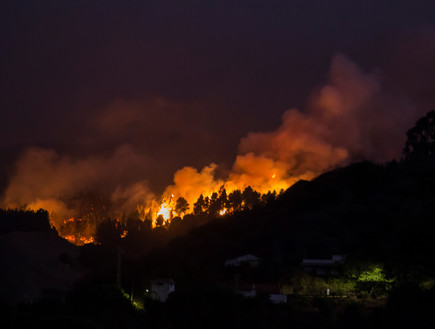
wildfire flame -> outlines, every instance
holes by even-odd
[[[172,208],[165,202],[164,201],[161,205],[159,210],[156,215],[158,216],[156,217],[162,216],[164,219],[166,221],[170,219],[172,211]]]
[[[76,235],[71,234],[69,235],[61,235],[62,237],[71,243],[77,245],[83,245],[93,243],[95,242],[94,237],[88,237],[82,236],[79,234],[74,234]]]
[[[62,237],[71,243],[73,243],[74,244],[76,240],[76,239],[74,235],[66,235]]]
[[[153,218],[152,224],[152,228],[157,226],[157,218],[161,217],[162,219],[163,217],[163,223],[160,224],[162,225],[167,224],[173,216],[173,214],[175,206],[173,200],[174,196],[172,193],[168,200],[170,201],[166,202],[164,198],[160,205],[156,214]]]
[[[62,226],[58,227],[59,235],[70,242],[76,245],[83,245],[91,243],[95,243],[94,232],[89,230],[89,226],[86,219],[82,218],[70,218],[64,220]]]
[[[83,236],[81,237],[79,237],[79,241],[84,244],[94,243],[94,238],[92,237],[87,238]]]

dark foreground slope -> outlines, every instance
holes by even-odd
[[[34,303],[4,308],[9,327],[14,328],[34,322],[54,327],[63,321],[84,328],[144,328],[247,328],[432,328],[435,324],[431,316],[435,310],[435,246],[435,219],[433,215],[435,203],[435,167],[430,163],[392,163],[385,165],[361,162],[326,173],[310,182],[301,181],[280,195],[277,200],[225,217],[218,218],[189,232],[150,252],[138,260],[137,255],[143,254],[140,243],[124,250],[111,246],[87,246],[81,249],[80,262],[91,273],[61,299],[44,300]],[[345,254],[348,258],[344,269],[333,279],[345,281],[353,279],[361,295],[339,296],[327,299],[324,295],[306,296],[295,288],[296,278],[300,278],[302,258],[327,258],[333,254]],[[41,287],[44,281],[36,278],[46,277],[48,282],[57,282],[53,265],[54,249],[62,251],[62,246],[49,244],[51,237],[46,237],[42,261],[37,261],[38,255],[33,244],[42,233],[21,238],[22,232],[16,236],[3,235],[1,242],[3,251],[11,250],[9,257],[24,259],[37,276],[28,282]],[[272,284],[288,287],[288,304],[272,305],[265,294],[259,294],[256,298],[247,299],[235,293],[235,282],[244,283]],[[174,278],[177,287],[165,303],[153,302],[146,293],[147,283],[152,278]],[[254,254],[262,259],[259,268],[228,268],[224,266],[225,260],[244,254]],[[380,288],[379,282],[358,282],[357,276],[376,265],[386,280]],[[121,257],[121,282],[124,293],[115,288],[117,249]],[[318,277],[305,284],[330,282],[328,278]],[[382,293],[373,295],[376,287]],[[63,262],[68,264],[68,258],[63,255]],[[21,262],[10,261],[11,267]],[[20,274],[20,270],[15,269],[10,272]],[[367,286],[372,293],[367,295]]]
[[[69,243],[65,240],[61,238],[54,232],[11,232],[0,236],[0,258],[2,262],[2,270],[0,273],[1,291],[1,300],[14,304],[21,302],[29,302],[46,297],[61,298],[60,294],[65,294],[70,290],[72,286],[82,275],[82,271],[73,265],[74,261],[79,255],[79,248]]]

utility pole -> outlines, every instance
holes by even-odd
[[[121,247],[117,246],[117,263],[116,280],[116,284],[119,289],[121,289],[121,254],[123,253],[121,249]]]

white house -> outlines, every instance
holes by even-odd
[[[225,261],[225,266],[231,266],[238,267],[242,265],[243,264],[248,264],[252,267],[257,267],[259,264],[261,260],[257,257],[251,254],[248,254],[241,256],[231,259]]]
[[[151,292],[156,299],[162,302],[165,302],[171,292],[175,291],[175,283],[173,279],[156,279],[151,281]]]

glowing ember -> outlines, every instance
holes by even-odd
[[[86,238],[88,237],[81,237],[80,236],[79,241],[84,244],[94,243],[94,238],[92,237]]]
[[[224,209],[223,209],[219,212],[219,216],[220,215],[222,216],[226,214],[227,210],[225,207]]]
[[[76,245],[83,245],[91,243],[94,243],[94,238],[92,237],[88,237],[76,235],[66,235],[62,237],[65,239],[69,242]]]
[[[120,236],[121,238],[125,238],[128,234],[128,231],[126,230],[124,230]]]
[[[65,239],[71,243],[75,244],[75,236],[73,235],[66,235],[68,236],[63,236],[64,240]]]

